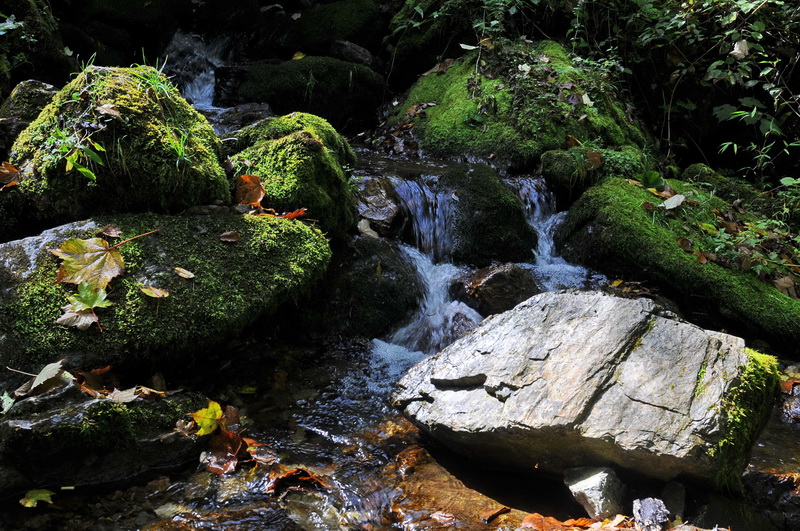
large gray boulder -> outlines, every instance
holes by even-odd
[[[597,292],[548,292],[533,297],[507,312],[490,317],[466,336],[411,369],[400,381],[393,402],[412,422],[452,449],[487,462],[522,469],[561,473],[568,467],[614,465],[666,481],[680,475],[737,486],[753,440],[770,409],[776,382],[775,359],[746,349],[741,338],[703,329],[679,320],[649,300],[620,298]]]

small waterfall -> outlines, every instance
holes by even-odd
[[[535,276],[540,287],[545,291],[553,291],[570,288],[585,288],[602,282],[605,278],[582,267],[569,263],[555,252],[554,234],[556,229],[566,216],[566,212],[556,212],[555,196],[547,189],[544,179],[533,177],[517,177],[504,180],[519,196],[522,201],[528,223],[534,229],[538,236],[537,248],[533,250],[534,263],[528,267]]]
[[[402,199],[411,220],[415,244],[416,248],[436,262],[449,261],[452,251],[452,241],[447,227],[453,223],[455,204],[457,200],[451,191],[440,189],[436,176],[424,176],[418,179],[405,179],[395,178],[391,180],[397,193]]]
[[[425,286],[426,293],[416,317],[410,323],[393,334],[390,339],[392,343],[403,346],[413,351],[419,351],[431,354],[447,346],[469,329],[478,324],[483,318],[478,312],[461,302],[451,300],[449,289],[454,280],[467,271],[449,263],[434,264],[430,256],[413,247],[403,246],[404,251],[413,261]]]
[[[185,98],[193,104],[197,109],[214,109],[213,102],[215,82],[215,69],[230,61],[231,41],[230,37],[226,36],[219,37],[208,43],[204,42],[198,35],[188,34],[177,31],[163,53],[166,64],[165,71],[171,76]]]

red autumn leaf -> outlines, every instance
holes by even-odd
[[[283,215],[276,216],[278,217],[288,219],[293,219],[305,216],[306,214],[307,209],[306,208],[302,208],[292,212],[281,214]]]
[[[595,521],[589,518],[583,517],[584,518],[572,519],[568,519],[562,523],[566,526],[585,527],[589,527],[595,523]]]
[[[8,186],[12,182],[18,182],[19,178],[19,171],[12,165],[9,162],[5,161],[0,166],[0,183]]]
[[[110,366],[91,370],[87,372],[76,368],[72,371],[76,378],[76,382],[80,384],[82,391],[93,396],[94,392],[108,392],[116,388],[120,385],[118,376],[112,372]]]
[[[270,467],[279,461],[277,454],[272,448],[265,444],[250,438],[242,437],[242,439],[247,446],[246,451],[250,456],[252,460],[259,464]]]
[[[206,466],[208,471],[220,475],[234,471],[238,462],[238,455],[242,445],[242,440],[240,436],[232,432],[222,429],[219,433],[211,437],[206,454]]]
[[[602,157],[600,153],[595,151],[590,151],[586,153],[586,159],[591,167],[592,169],[596,169],[602,166]]]
[[[532,529],[536,531],[560,531],[566,529],[562,523],[553,517],[546,517],[538,513],[533,513],[524,518],[520,527],[523,528]]]
[[[219,236],[219,239],[224,242],[228,242],[233,243],[240,241],[242,238],[237,232],[233,231],[226,231]]]
[[[259,205],[265,194],[265,189],[260,177],[248,174],[238,177],[236,181],[236,188],[234,200],[237,204],[255,205]]]
[[[793,390],[796,385],[800,384],[800,379],[796,378],[790,378],[780,383],[782,392],[789,395],[794,395]]]
[[[655,206],[653,203],[645,201],[642,204],[643,209],[649,213],[651,213],[655,210]]]
[[[236,433],[240,432],[241,422],[239,412],[237,408],[231,405],[227,405],[220,420],[221,429]]]

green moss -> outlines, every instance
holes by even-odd
[[[630,274],[655,280],[670,287],[669,297],[681,301],[693,300],[693,305],[704,299],[725,318],[781,346],[793,347],[800,341],[800,302],[785,295],[748,272],[726,268],[712,262],[700,264],[694,254],[683,251],[677,244],[684,223],[667,218],[660,212],[649,213],[642,204],[655,201],[652,194],[621,179],[611,178],[586,191],[572,208],[559,232],[559,239],[566,242],[562,249],[566,257],[597,267],[605,272]],[[688,185],[670,180],[672,188],[686,192]],[[726,206],[717,197],[706,206]]]
[[[22,170],[20,190],[35,203],[38,218],[57,220],[76,219],[97,213],[116,211],[177,211],[196,204],[206,204],[218,199],[228,200],[230,196],[229,184],[220,165],[222,146],[208,122],[188,104],[165,77],[151,67],[123,68],[89,67],[60,91],[32,124],[19,136],[12,149],[11,161]],[[71,155],[94,175],[84,175],[75,169],[67,171],[67,158]],[[103,105],[114,107],[119,113],[119,118],[96,110]],[[103,161],[101,165],[84,152],[87,148]]]
[[[741,475],[748,463],[749,451],[771,410],[778,387],[779,377],[777,358],[759,353],[751,349],[745,349],[748,360],[742,367],[736,381],[719,405],[720,412],[725,416],[723,432],[718,444],[708,452],[718,462],[718,471],[714,477],[718,486],[738,491],[742,489]]]
[[[331,122],[339,130],[358,130],[373,123],[373,111],[381,102],[384,84],[380,75],[365,66],[327,57],[307,56],[300,59],[286,61],[278,64],[258,63],[252,66],[240,88],[240,96],[247,101],[268,102],[276,113],[283,114],[299,111],[319,115]]]
[[[646,142],[645,134],[627,118],[621,103],[602,73],[585,61],[580,63],[570,58],[562,46],[549,40],[531,45],[521,42],[499,46],[497,51],[486,59],[483,71],[492,71],[492,78],[475,72],[478,58],[474,52],[457,61],[444,73],[424,76],[413,86],[405,103],[393,117],[397,121],[410,106],[435,101],[436,105],[426,109],[424,117],[416,121],[414,131],[424,151],[437,156],[470,155],[485,157],[493,156],[516,165],[531,166],[545,151],[562,148],[568,136],[573,136],[581,142],[604,147],[631,145],[643,146]]]
[[[308,290],[323,274],[330,258],[330,248],[321,233],[298,221],[231,215],[203,216],[171,216],[140,214],[95,219],[100,226],[111,222],[123,229],[122,239],[156,229],[161,232],[123,245],[120,250],[126,265],[126,274],[113,280],[107,289],[113,305],[98,311],[102,332],[95,326],[83,331],[54,324],[68,295],[76,292],[75,285],[55,284],[58,260],[46,251],[39,255],[37,271],[0,299],[0,361],[23,370],[29,370],[63,357],[65,352],[91,353],[109,363],[136,357],[201,354],[260,317],[273,311],[279,304]],[[162,301],[146,297],[139,288],[142,283],[169,290],[170,296]],[[219,233],[236,230],[243,238],[238,243],[227,243],[219,240]],[[173,272],[172,267],[181,267],[196,274],[193,280],[183,279]],[[84,232],[83,237],[93,236],[96,229]]]
[[[354,154],[346,142],[326,121],[308,114],[296,113],[288,116],[266,121],[241,133],[240,142],[254,144],[231,157],[237,168],[237,175],[246,174],[259,175],[267,191],[262,204],[280,211],[293,211],[300,208],[307,208],[309,218],[317,220],[321,228],[332,236],[341,238],[356,221],[354,201],[343,166],[354,163]]]

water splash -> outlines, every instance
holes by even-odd
[[[595,286],[605,281],[605,277],[577,265],[571,264],[558,255],[555,249],[554,236],[556,229],[566,216],[566,212],[557,212],[554,195],[547,189],[544,179],[533,177],[517,177],[504,180],[519,196],[522,201],[527,222],[536,232],[538,236],[537,248],[533,250],[534,264],[521,264],[533,273],[540,287],[545,291],[553,291],[572,288],[586,288]]]
[[[460,301],[453,301],[448,290],[454,281],[468,270],[449,263],[434,264],[430,256],[410,246],[400,246],[414,263],[425,286],[426,294],[420,306],[420,310],[411,322],[393,334],[389,341],[413,351],[419,351],[430,354],[442,349],[479,323],[483,318],[479,313]]]

